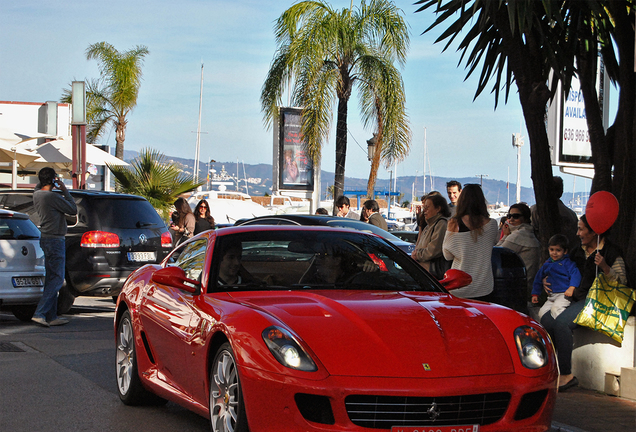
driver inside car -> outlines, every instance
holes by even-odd
[[[242,248],[241,243],[234,243],[236,244],[231,244],[223,251],[223,255],[219,267],[218,286],[229,285],[235,285],[243,283],[245,277],[241,275],[242,263],[241,265],[242,257]]]

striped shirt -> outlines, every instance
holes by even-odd
[[[473,298],[480,297],[490,294],[494,288],[494,282],[491,261],[492,250],[499,238],[498,226],[496,220],[492,219],[484,226],[482,233],[475,239],[471,231],[461,232],[455,232],[447,231],[443,243],[443,255],[448,260],[453,260],[452,268],[464,271],[472,277],[472,283],[465,287],[453,290],[451,294],[463,298]]]

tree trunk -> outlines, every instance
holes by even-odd
[[[539,43],[541,37],[532,33],[524,34],[523,38],[518,34],[512,34],[508,18],[507,8],[502,7],[492,14],[493,20],[502,38],[502,47],[508,60],[508,64],[514,75],[529,137],[531,157],[531,171],[539,221],[539,240],[542,246],[542,256],[545,260],[548,255],[548,241],[550,237],[558,232],[560,227],[560,218],[558,209],[558,198],[553,188],[553,179],[549,144],[545,124],[544,116],[549,96],[549,91],[542,67],[543,61]]]
[[[336,138],[336,150],[334,184],[334,201],[343,194],[344,186],[347,143],[347,110],[348,100],[344,98],[339,98],[337,119]],[[336,215],[337,211],[336,207],[334,205],[333,214]]]
[[[374,150],[367,187],[367,199],[375,199],[375,195],[374,193],[377,176],[378,171],[381,159],[383,138],[380,132],[376,136],[376,146]]]
[[[127,120],[124,118],[120,118],[116,125],[116,137],[115,135],[116,143],[116,151],[115,156],[118,158],[123,160],[124,156],[124,145],[126,130]]]
[[[600,108],[596,87],[597,55],[596,51],[586,50],[584,44],[579,44],[579,51],[576,56],[580,83],[585,105],[585,110],[590,142],[591,146],[595,173],[592,188],[592,192],[602,190],[611,191],[611,160],[602,120],[602,114]]]

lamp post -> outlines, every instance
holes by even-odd
[[[81,189],[85,188],[86,158],[86,104],[85,81],[72,81],[72,96],[71,129],[73,146],[72,163],[72,180],[74,189]]]
[[[524,144],[523,139],[520,133],[512,134],[512,145],[517,148],[517,175],[516,198],[516,202],[518,203],[521,201],[520,196],[521,189],[520,182],[520,176],[521,154],[521,148]]]
[[[377,140],[377,134],[373,132],[373,137],[368,140],[367,139],[368,151],[368,160],[372,162],[375,152],[375,151]]]

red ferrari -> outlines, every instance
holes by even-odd
[[[129,405],[172,401],[210,419],[212,431],[226,432],[235,431],[385,431],[400,432],[549,431],[556,394],[558,372],[553,347],[545,330],[529,317],[498,305],[456,298],[446,290],[467,284],[471,277],[460,271],[449,271],[445,289],[406,254],[378,236],[350,230],[327,228],[251,226],[207,231],[179,246],[159,265],[145,265],[129,277],[118,299],[115,321],[118,390],[122,401]]]

